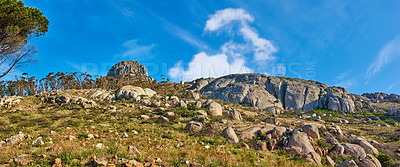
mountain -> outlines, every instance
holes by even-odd
[[[116,78],[119,77],[128,77],[126,76],[132,77],[136,77],[141,78],[147,81],[152,81],[153,79],[149,76],[148,75],[147,68],[136,61],[121,61],[113,66],[108,72],[107,76]]]

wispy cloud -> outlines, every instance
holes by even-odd
[[[186,42],[192,46],[200,50],[203,50],[208,48],[207,44],[203,41],[196,37],[190,33],[177,26],[172,24],[169,22],[165,20],[163,20],[163,24],[166,31],[182,40]]]
[[[373,62],[371,63],[366,72],[365,78],[368,80],[369,80],[374,76],[380,71],[381,71],[383,67],[391,62],[394,58],[399,57],[400,57],[400,36],[398,36],[392,40],[385,45],[379,52],[377,56]]]
[[[202,77],[218,77],[229,74],[240,73],[246,73],[253,72],[253,70],[246,66],[246,59],[245,54],[253,54],[253,61],[266,64],[271,63],[276,57],[272,55],[278,50],[269,40],[259,37],[259,34],[250,25],[255,19],[243,9],[235,9],[230,8],[216,11],[207,21],[203,32],[210,33],[216,32],[219,33],[230,33],[237,25],[238,29],[236,34],[240,35],[246,43],[237,43],[233,38],[220,47],[220,50],[215,54],[209,54],[205,52],[201,52],[193,56],[192,60],[189,62],[187,67],[183,67],[183,61],[177,62],[174,67],[169,69],[168,75],[174,79],[191,80]]]
[[[359,77],[356,77],[352,75],[351,71],[347,71],[340,74],[336,77],[335,76],[334,82],[333,80],[335,86],[338,86],[343,87],[347,89],[357,84],[359,80]]]
[[[157,44],[141,45],[138,42],[140,41],[137,39],[132,39],[134,40],[130,40],[123,43],[122,46],[124,48],[123,53],[116,55],[116,57],[121,58],[140,59],[152,57],[152,49],[157,46],[155,45]]]

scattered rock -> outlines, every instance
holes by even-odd
[[[276,127],[272,130],[271,137],[275,139],[277,138],[279,138],[286,132],[286,128],[284,127]]]
[[[108,71],[107,76],[110,77],[116,78],[121,77],[132,77],[146,81],[150,81],[154,80],[150,77],[148,75],[146,67],[140,64],[139,62],[135,61],[122,61],[111,67],[112,68]]]
[[[155,95],[154,91],[150,89],[144,89],[140,87],[128,85],[126,86],[124,86],[117,91],[116,96],[117,99],[124,99],[128,100],[133,99],[137,101],[138,99],[136,98],[140,97],[139,98],[143,96],[151,97]]]
[[[128,146],[128,153],[131,154],[142,155],[139,151],[135,146]]]
[[[346,143],[341,144],[343,145],[344,149],[344,153],[347,154],[358,157],[361,159],[365,158],[366,156],[366,154],[364,150],[361,146],[354,144]]]
[[[278,118],[273,117],[267,118],[262,121],[273,125],[279,125],[280,124]]]
[[[13,159],[14,163],[18,164],[16,165],[24,166],[28,165],[32,160],[32,156],[28,154],[23,154],[18,156],[14,158]]]
[[[98,143],[95,145],[96,149],[102,149],[106,148],[102,143]]]
[[[191,121],[185,126],[185,131],[190,132],[197,133],[201,131],[203,127],[203,124],[199,122]]]
[[[169,119],[163,116],[159,116],[156,121],[157,123],[166,124],[164,123],[169,123]]]
[[[319,131],[318,130],[317,126],[313,125],[304,125],[302,129],[306,134],[314,139],[320,139]]]
[[[208,108],[210,115],[217,116],[222,116],[222,109],[221,105],[215,102],[211,102],[213,103],[209,104],[207,108]]]
[[[12,136],[11,137],[6,139],[5,141],[8,143],[15,144],[13,143],[19,142],[25,139],[25,134],[20,131],[19,134]]]
[[[242,120],[242,116],[241,116],[240,112],[236,111],[238,110],[232,109],[234,110],[230,110],[229,113],[229,117],[235,120]]]
[[[147,115],[140,115],[140,118],[144,120],[149,120],[151,118]]]
[[[197,110],[194,112],[198,115],[200,115],[207,116],[207,112],[203,110]]]
[[[43,145],[44,143],[42,139],[42,137],[38,137],[37,139],[32,142],[33,147],[34,146],[39,145]]]
[[[254,136],[258,136],[260,133],[261,128],[259,127],[254,127],[249,129],[245,131],[243,131],[240,135],[240,140],[252,140]]]
[[[338,167],[358,167],[358,166],[354,160],[350,160],[352,161],[344,161],[339,164]]]
[[[232,128],[233,127],[228,126],[230,127],[225,128],[222,132],[223,136],[224,137],[230,142],[234,143],[238,143],[239,141],[239,140],[236,134]]]
[[[376,154],[379,155],[379,151],[367,141],[366,140],[359,137],[357,137],[354,142],[362,147],[367,154],[372,154],[372,155]]]
[[[326,157],[326,165],[329,166],[335,166],[335,162],[333,161],[331,157],[327,156]]]

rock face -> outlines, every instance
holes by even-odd
[[[299,110],[326,109],[348,112],[353,112],[355,108],[354,103],[349,93],[343,88],[330,86],[319,82],[307,80],[281,77],[275,77],[259,74],[234,74],[214,79],[216,80],[204,79],[198,79],[192,87],[191,90],[199,90],[202,96],[227,101],[233,103],[238,103],[243,105],[247,105],[263,109],[274,108],[274,112],[278,108],[289,110]]]
[[[139,62],[135,61],[122,61],[113,66],[108,72],[107,76],[116,78],[119,77],[124,77],[128,76],[133,77],[139,77],[146,81],[150,81],[154,80],[150,77],[148,75],[146,67],[140,64]]]
[[[125,86],[124,86],[117,91],[116,96],[117,99],[132,99],[141,100],[136,98],[140,98],[142,96],[152,97],[153,96],[157,93],[156,92],[148,88],[142,89],[144,88],[129,85]]]

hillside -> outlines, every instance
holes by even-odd
[[[185,83],[163,82],[159,83],[148,78],[145,67],[136,62],[124,62],[131,65],[128,69],[121,66],[113,67],[111,71],[124,71],[112,78],[101,78],[94,82],[83,80],[81,85],[70,79],[66,83],[63,74],[57,74],[58,79],[47,77],[46,82],[52,83],[57,90],[39,91],[34,95],[26,96],[5,96],[0,99],[1,110],[0,115],[0,165],[5,166],[25,165],[32,166],[196,166],[366,166],[397,166],[399,159],[399,114],[400,105],[397,101],[382,94],[375,96],[370,94],[358,95],[351,94],[343,88],[330,86],[319,82],[299,79],[269,76],[258,74],[237,74],[216,78],[200,79]],[[84,89],[95,86],[108,88]],[[138,75],[131,69],[140,69]],[[9,82],[7,86],[20,85]],[[36,90],[34,86],[27,90]],[[70,89],[78,86],[82,89]]]

